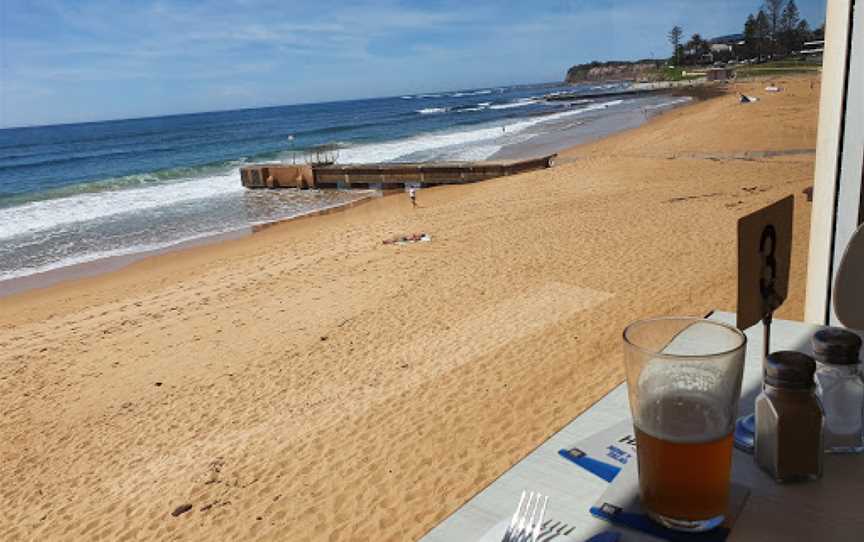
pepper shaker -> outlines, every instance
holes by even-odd
[[[825,424],[823,437],[826,453],[861,453],[864,449],[864,381],[861,376],[859,354],[862,342],[859,336],[849,331],[839,328],[827,328],[815,333],[811,341],[817,365],[816,378],[817,392],[825,413]]]
[[[822,440],[823,412],[815,391],[814,375],[816,367],[813,358],[802,353],[790,351],[781,351],[770,354],[765,360],[763,372],[763,389],[755,403],[756,430],[754,455],[758,465],[778,482],[804,481],[819,478],[822,472],[823,444]]]

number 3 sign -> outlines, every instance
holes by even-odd
[[[737,327],[743,330],[758,322],[777,309],[787,297],[791,254],[794,196],[789,196],[771,205],[742,218],[738,221],[738,290]]]

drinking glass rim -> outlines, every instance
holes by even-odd
[[[656,357],[675,359],[700,358],[700,359],[720,357],[734,352],[746,346],[747,338],[745,334],[736,327],[725,323],[705,318],[680,316],[665,316],[640,319],[632,322],[625,327],[622,334],[625,343],[638,350]],[[704,323],[724,328],[738,336],[741,342],[737,346],[723,351],[703,354],[671,354],[657,351],[639,346],[628,338],[628,331],[637,326],[653,322],[666,321],[674,321],[672,320],[685,321],[689,321],[693,323]]]

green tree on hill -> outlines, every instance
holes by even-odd
[[[693,63],[699,63],[701,60],[703,55],[709,52],[710,46],[707,41],[703,39],[699,33],[694,33],[684,47],[687,55]]]
[[[771,35],[769,18],[764,11],[760,9],[755,19],[755,36],[756,50],[760,63],[763,58],[763,55],[767,55],[769,51],[770,41]]]
[[[746,58],[752,58],[756,53],[756,19],[752,13],[748,15],[748,16],[744,26],[743,37],[744,35],[744,45],[739,51],[740,55]]]
[[[780,31],[783,32],[794,31],[800,21],[800,13],[794,0],[789,0],[782,13],[780,21]]]
[[[761,11],[766,13],[768,25],[768,37],[771,42],[773,52],[774,47],[779,41],[784,0],[765,0]]]
[[[794,0],[789,0],[782,13],[780,21],[779,40],[782,52],[786,54],[800,48],[800,42],[804,41],[799,39],[798,32],[798,28],[800,21],[800,14]]]
[[[683,30],[680,26],[676,25],[668,32],[667,37],[668,42],[673,46],[673,53],[672,58],[676,65],[680,65],[681,47],[681,39],[683,35]]]
[[[796,31],[797,35],[796,39],[800,41],[800,44],[796,43],[796,48],[798,49],[802,48],[804,42],[814,40],[815,38],[810,28],[809,23],[805,20],[801,20],[796,27]]]
[[[817,40],[824,40],[825,23],[824,25],[824,23],[818,27],[813,31],[811,36],[810,39]]]
[[[756,16],[750,14],[745,23],[744,30],[745,52],[747,58],[757,58],[760,62],[768,52],[768,47],[770,39],[770,23],[768,17],[764,11],[760,10]]]

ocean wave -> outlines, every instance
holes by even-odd
[[[145,253],[168,248],[205,238],[227,233],[231,229],[224,229],[198,234],[160,243],[143,243],[117,249],[105,250],[97,250],[65,257],[50,263],[40,265],[26,266],[18,268],[13,271],[0,272],[0,281],[13,279],[46,272],[98,260],[128,255]]]
[[[467,130],[429,133],[400,140],[374,144],[365,144],[341,149],[339,163],[370,163],[396,161],[402,157],[449,147],[461,146],[466,147],[496,139],[502,136],[502,126],[497,124]],[[608,108],[623,103],[622,99],[598,102],[579,108],[573,108],[562,112],[536,116],[507,124],[504,132],[507,137],[542,123],[581,114],[586,112]]]
[[[500,151],[503,145],[477,145],[457,150],[452,159],[463,161],[480,161],[488,159],[497,152]]]
[[[92,247],[87,251],[70,255],[58,252],[59,257],[52,261],[21,266],[13,270],[0,271],[0,281],[36,274],[97,260],[125,255],[138,254],[167,249],[213,236],[230,233],[246,227],[272,223],[278,221],[296,218],[347,205],[358,200],[370,197],[374,191],[352,190],[350,194],[346,193],[322,199],[314,197],[315,191],[298,192],[297,197],[305,196],[298,206],[288,212],[249,221],[243,224],[237,223],[223,223],[218,227],[211,227],[203,231],[173,232],[175,236],[156,242],[141,242],[119,248],[101,249]],[[25,237],[18,247],[41,243]]]
[[[22,205],[39,201],[57,199],[84,194],[151,186],[220,174],[227,169],[238,167],[246,162],[246,157],[242,157],[236,160],[226,160],[195,166],[184,166],[102,179],[85,181],[59,186],[36,192],[28,192],[13,194],[5,194],[0,191],[0,211],[5,208]],[[261,153],[253,157],[256,162],[277,161],[285,152],[280,150]]]
[[[590,87],[590,89],[595,90],[608,89],[626,86],[626,83],[622,82],[616,82],[614,83],[610,83],[599,85],[595,85]]]
[[[491,94],[492,90],[479,90],[475,91],[469,91],[457,92],[453,94],[450,94],[450,97],[460,97],[473,96]]]
[[[105,133],[101,130],[77,130],[74,139],[77,145],[82,146],[89,144],[98,144],[104,142],[111,142],[112,146],[134,146],[140,144],[142,138],[147,138],[155,135],[152,129],[140,128],[119,132]],[[53,141],[43,141],[17,142],[7,144],[0,143],[0,150],[9,148],[36,149],[39,153],[50,152],[57,144]],[[194,128],[183,129],[174,129],[170,134],[159,134],[158,141],[163,144],[172,142],[185,140],[198,135]],[[104,124],[114,125],[132,122],[145,122],[150,119],[134,119],[126,120],[104,121],[74,125],[78,129],[83,128],[91,124],[95,125]]]
[[[483,103],[464,105],[458,106],[451,108],[451,111],[456,112],[470,112],[481,111],[487,109],[491,102],[483,102]]]
[[[5,160],[15,160],[23,158],[28,158],[43,155],[43,151],[38,150],[31,152],[22,152],[18,154],[7,154],[3,155],[0,159]],[[12,148],[16,148],[16,146],[6,146]],[[1,146],[0,150],[2,150]]]
[[[677,105],[691,101],[693,99],[690,97],[683,97],[669,101],[663,102],[658,104],[643,106],[643,109],[647,110],[651,110],[660,109]]]
[[[417,96],[419,98],[429,99],[430,98],[440,98],[443,96],[440,94],[422,94]]]
[[[130,150],[114,149],[106,151],[69,154],[63,157],[53,158],[42,158],[34,160],[15,162],[8,164],[0,164],[0,171],[29,167],[36,167],[74,163],[86,160],[101,159],[105,159],[109,158],[114,159],[130,156],[138,157],[142,155],[175,151],[179,147],[174,147],[159,146],[148,148],[139,148]]]
[[[73,195],[65,197],[35,201],[12,207],[0,208],[0,240],[50,229],[58,226],[100,219],[123,213],[153,209],[181,202],[187,202],[243,190],[239,178],[239,169],[235,168],[220,173],[176,182],[133,188],[106,190]]]
[[[501,104],[490,105],[488,109],[499,110],[524,107],[532,105],[539,103],[539,100],[531,98],[527,98],[525,99],[521,99],[515,102],[512,102]]]
[[[417,113],[422,114],[435,114],[446,113],[449,109],[445,107],[434,107],[432,108],[425,108],[416,110]]]

